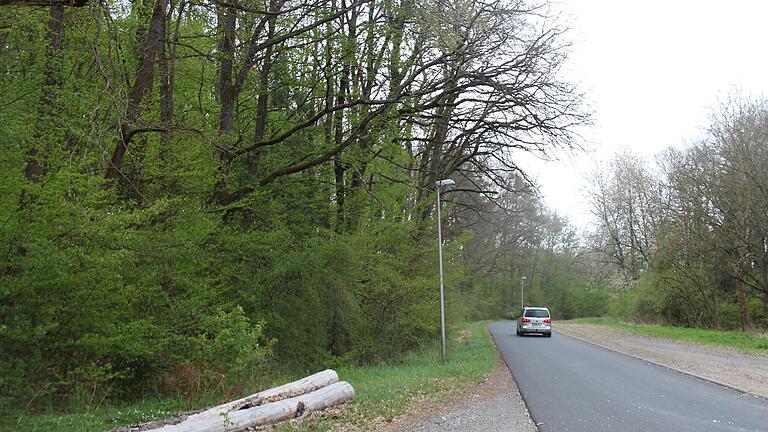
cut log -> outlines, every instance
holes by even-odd
[[[301,418],[313,412],[331,407],[348,401],[354,398],[354,390],[348,382],[338,382],[309,393],[298,396],[269,403],[259,406],[227,412],[214,416],[199,417],[193,422],[191,417],[179,424],[166,426],[152,430],[158,432],[233,432],[243,431],[250,427],[268,425],[281,421],[296,418]]]
[[[234,401],[219,405],[199,413],[189,416],[184,423],[197,421],[204,418],[215,416],[220,416],[229,412],[246,408],[260,405],[282,399],[285,399],[301,395],[327,386],[334,383],[338,382],[338,374],[334,371],[329,369],[314,374],[296,381],[256,393]]]

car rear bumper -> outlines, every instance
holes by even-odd
[[[551,331],[551,327],[530,327],[524,326],[519,329],[519,333],[523,333],[528,334],[528,333],[537,334],[550,334],[552,330]]]

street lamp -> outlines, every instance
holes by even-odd
[[[443,266],[442,261],[442,244],[441,221],[441,211],[440,192],[443,188],[447,189],[455,185],[455,181],[451,179],[444,179],[436,182],[437,198],[438,233],[438,247],[439,269],[440,293],[440,308],[441,330],[441,349],[442,361],[446,363],[446,343],[445,320],[444,291]]]
[[[521,280],[521,310],[525,309],[524,308],[524,286],[527,279],[526,275],[525,277],[524,275]]]

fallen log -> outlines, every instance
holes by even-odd
[[[191,417],[181,423],[150,430],[157,432],[236,432],[243,431],[250,427],[269,425],[281,421],[296,418],[301,418],[313,412],[331,407],[348,401],[354,398],[354,390],[348,382],[337,382],[311,392],[290,398],[264,404],[259,406],[220,413],[219,415],[198,417],[194,422]]]
[[[221,415],[233,411],[260,405],[282,399],[286,399],[314,391],[334,383],[338,382],[338,374],[334,371],[329,369],[314,374],[296,381],[250,395],[243,398],[220,405],[214,407],[199,413],[189,416],[184,423],[197,421],[204,418]]]

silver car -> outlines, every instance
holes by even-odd
[[[525,307],[521,316],[517,322],[516,335],[521,336],[531,333],[535,333],[542,334],[546,337],[551,337],[552,333],[551,318],[549,310],[543,307]]]

